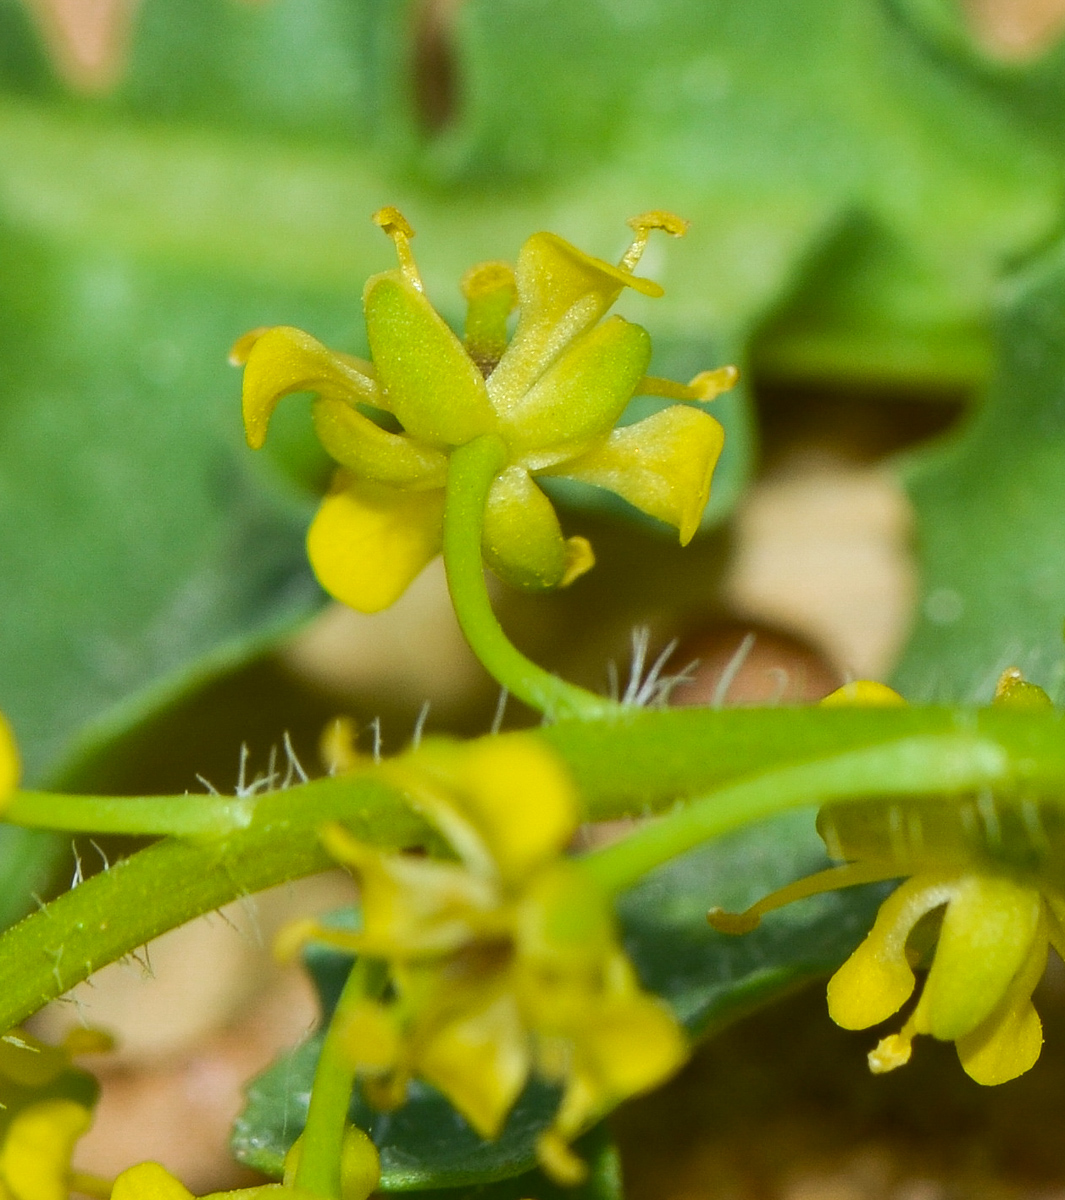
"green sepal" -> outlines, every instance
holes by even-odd
[[[482,546],[485,562],[496,575],[512,587],[528,591],[549,590],[559,585],[565,574],[567,563],[566,545],[557,515],[551,502],[522,467],[512,466],[500,473],[492,483],[484,516]]]
[[[645,329],[614,315],[579,337],[527,392],[502,411],[500,432],[511,450],[530,470],[538,470],[570,457],[594,439],[607,435],[624,411],[651,359],[651,340]]]
[[[494,428],[495,419],[480,372],[459,340],[420,291],[397,270],[371,276],[366,285],[363,299],[368,337],[379,383],[390,408],[409,435],[439,445],[461,445]]]

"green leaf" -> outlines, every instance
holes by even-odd
[[[625,944],[645,985],[665,998],[693,1037],[708,1036],[745,1011],[837,966],[868,929],[881,890],[868,888],[820,897],[770,915],[758,930],[742,937],[728,937],[709,929],[705,912],[713,904],[740,910],[773,888],[824,867],[826,858],[808,813],[799,812],[721,840],[673,862],[624,895],[619,906]],[[439,1093],[422,1083],[413,1084],[407,1104],[392,1114],[375,1113],[359,1098],[352,1104],[351,1119],[370,1132],[381,1153],[383,1190],[404,1191],[462,1187],[520,1175],[534,1164],[534,1137],[551,1121],[559,1091],[534,1081],[523,1093],[497,1142],[481,1141]],[[241,1162],[278,1176],[285,1151],[302,1129],[320,1041],[318,1034],[269,1069],[249,1086],[247,1106],[236,1124],[232,1145]],[[337,998],[351,959],[317,947],[307,957],[327,1014]]]
[[[1013,279],[1004,293],[997,329],[999,367],[975,416],[946,444],[911,461],[902,474],[916,509],[921,588],[916,625],[895,680],[910,700],[989,701],[1000,672],[1015,665],[1060,701],[1065,697],[1065,645],[1061,634],[1065,615],[1065,540],[1060,532],[1065,486],[1065,245],[1061,243]]]

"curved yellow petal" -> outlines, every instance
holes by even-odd
[[[296,328],[281,326],[265,330],[255,341],[248,352],[244,371],[242,406],[247,441],[254,450],[264,445],[270,418],[280,399],[291,393],[305,391],[338,398],[348,403],[365,402],[380,406],[382,402],[373,378],[373,367],[361,360],[334,352],[308,334]]]
[[[553,505],[522,467],[513,466],[504,470],[493,482],[486,505],[482,538],[482,548],[486,564],[505,582],[517,588],[534,591],[551,589],[571,582],[595,563],[585,539],[564,539]]]
[[[872,929],[863,942],[830,980],[828,986],[829,1014],[835,1023],[846,1029],[862,1029],[877,1024],[893,1014],[910,997],[915,985],[915,977],[906,956],[906,942],[917,921],[928,912],[952,899],[957,880],[951,877],[919,876],[902,884],[881,906]]]
[[[416,1053],[415,1065],[420,1075],[444,1093],[480,1136],[490,1140],[498,1135],[506,1117],[525,1084],[530,1068],[529,1044],[514,999],[507,991],[476,1006],[472,1006],[433,1031]]]
[[[88,1129],[91,1123],[91,1112],[83,1105],[67,1099],[51,1099],[29,1105],[14,1115],[4,1135],[0,1158],[0,1177],[14,1200],[68,1200],[70,1162],[76,1142]]]
[[[611,490],[640,510],[678,528],[682,546],[688,543],[696,532],[710,494],[712,476],[724,442],[724,430],[712,416],[696,409],[676,404],[637,423],[613,431],[603,443],[587,452],[546,472],[578,480]]]
[[[20,774],[20,762],[16,743],[11,727],[0,712],[0,810],[17,785]]]
[[[316,433],[327,453],[357,479],[416,490],[441,488],[446,484],[447,458],[442,452],[409,437],[388,432],[344,401],[324,396],[316,402],[312,410]]]
[[[488,381],[489,394],[499,409],[505,409],[524,393],[568,344],[596,322],[613,305],[624,288],[631,287],[649,296],[660,296],[663,290],[658,284],[586,254],[555,234],[543,232],[532,235],[523,245],[517,261],[515,273],[519,302],[519,318],[514,337]]]
[[[401,272],[391,271],[371,277],[364,291],[364,307],[368,336],[377,377],[388,406],[411,436],[439,445],[461,445],[494,428],[495,420],[481,372],[462,344],[425,297]]]
[[[956,1040],[974,1031],[999,1006],[1018,972],[1030,955],[1042,915],[1042,902],[1039,893],[1004,876],[973,874],[959,880],[945,912],[933,960],[914,1018],[916,1030],[944,1040]]]
[[[514,458],[531,470],[540,470],[578,454],[594,440],[610,432],[627,405],[650,360],[651,341],[644,328],[614,316],[596,326],[576,339],[531,388],[500,412],[501,432]]]
[[[1038,935],[1025,962],[996,1011],[974,1031],[956,1040],[956,1047],[963,1069],[978,1083],[991,1087],[1006,1082],[1028,1071],[1038,1059],[1043,1043],[1042,1025],[1031,1001],[1032,993],[1045,971],[1047,956],[1046,937]]]
[[[144,1162],[128,1169],[120,1174],[116,1179],[111,1194],[111,1200],[192,1200],[192,1193],[162,1166],[154,1162]]]
[[[340,470],[329,494],[324,500],[307,534],[307,546],[310,562],[323,588],[337,599],[359,611],[370,613],[390,607],[441,548],[444,491],[406,491],[357,482]]]
[[[422,814],[438,829],[471,871],[481,876],[521,882],[537,867],[558,855],[573,837],[579,821],[578,798],[565,764],[543,743],[521,732],[464,744],[438,739],[427,740],[416,750],[386,765],[385,772],[407,791]]]

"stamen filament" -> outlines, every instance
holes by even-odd
[[[415,232],[404,216],[393,206],[387,206],[373,213],[373,220],[394,243],[401,270],[411,284],[420,292],[424,292],[424,285],[411,251],[409,243]]]
[[[843,888],[882,881],[898,877],[898,873],[880,864],[852,863],[829,868],[789,884],[771,893],[741,912],[733,913],[715,907],[707,913],[708,923],[719,932],[733,934],[746,933],[756,928],[765,914],[802,899]]]
[[[632,272],[642,257],[652,230],[659,229],[675,237],[683,237],[689,227],[689,222],[672,213],[664,210],[652,210],[629,219],[627,223],[635,232],[635,238],[620,260],[618,265],[621,270]]]
[[[654,376],[643,376],[635,390],[635,394],[660,397],[682,401],[707,403],[732,388],[739,378],[739,371],[735,366],[730,365],[699,373],[686,385],[666,378]]]

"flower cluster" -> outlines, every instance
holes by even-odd
[[[408,243],[414,232],[398,210],[386,207],[373,218],[395,243],[400,267],[369,278],[362,296],[372,363],[328,349],[305,332],[287,326],[252,331],[237,342],[231,359],[245,365],[242,412],[251,447],[263,445],[271,415],[281,397],[294,392],[318,393],[313,412],[318,438],[340,468],[308,534],[308,555],[321,583],[334,597],[363,612],[386,609],[441,549],[445,490],[450,452],[484,434],[496,434],[505,446],[505,462],[494,478],[485,511],[482,547],[486,563],[507,583],[530,590],[566,585],[592,566],[595,558],[585,538],[564,538],[553,506],[533,477],[557,475],[609,489],[646,513],[677,527],[683,544],[695,535],[724,438],[720,424],[702,410],[677,403],[620,430],[613,428],[635,393],[706,402],[735,382],[734,367],[705,372],[685,386],[646,375],[651,349],[646,330],[617,316],[604,317],[626,287],[656,297],[660,286],[633,273],[652,228],[680,236],[687,225],[672,214],[652,211],[630,221],[636,238],[617,267],[587,255],[552,233],[535,233],[522,247],[515,267],[492,261],[473,267],[462,280],[468,308],[464,343],[454,334],[428,300]],[[508,318],[517,307],[515,335],[508,341]]]
[[[1065,894],[1058,880],[1037,869],[1049,839],[1035,798],[1014,800],[985,795],[955,799],[832,803],[819,812],[818,829],[831,857],[845,863],[774,892],[741,915],[712,910],[708,919],[719,931],[738,933],[754,928],[763,914],[788,903],[832,889],[883,880],[907,877],[882,905],[870,934],[828,982],[828,1005],[833,1020],[845,1029],[865,1029],[888,1019],[908,1001],[917,985],[914,967],[931,960],[918,1001],[899,1031],[883,1038],[869,1055],[870,1068],[879,1074],[908,1062],[914,1037],[919,1033],[954,1042],[964,1071],[979,1084],[994,1085],[1013,1079],[1035,1064],[1042,1046],[1042,1027],[1030,997],[1044,972],[1050,945],[1065,955]],[[1050,708],[1046,694],[1011,668],[999,681],[994,703],[1019,708]],[[902,704],[902,698],[881,684],[859,682],[827,699],[830,704]]]
[[[574,790],[558,759],[529,735],[514,733],[470,744],[429,743],[389,767],[392,779],[445,840],[458,861],[383,852],[359,842],[337,825],[326,831],[326,846],[355,873],[361,887],[361,929],[355,933],[305,926],[295,931],[388,964],[381,988],[342,1014],[341,1036],[369,1099],[383,1109],[403,1103],[408,1081],[416,1075],[439,1088],[481,1136],[494,1138],[533,1071],[564,1086],[554,1125],[539,1138],[537,1153],[544,1168],[562,1183],[578,1182],[584,1169],[567,1142],[613,1105],[666,1079],[687,1057],[686,1041],[666,1004],[642,990],[619,944],[609,901],[575,862],[561,856],[579,821]]]

